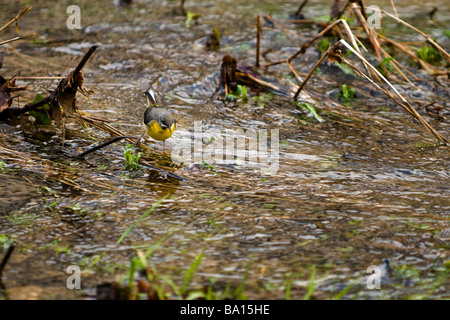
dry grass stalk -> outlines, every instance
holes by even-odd
[[[0,32],[4,30],[12,24],[17,21],[26,13],[32,9],[32,7],[22,8],[21,10],[16,17],[15,17],[10,21],[4,25],[4,26],[0,28]]]
[[[394,1],[392,0],[390,0],[391,2],[392,7],[395,14],[395,16],[398,20],[399,16],[397,12],[396,8],[394,4]]]
[[[408,55],[415,61],[420,64],[423,69],[430,73],[434,73],[436,72],[435,68],[425,61],[424,61],[418,57],[417,56],[417,55],[408,48],[405,46],[401,44],[382,35],[379,36],[385,41],[397,47]]]
[[[376,33],[373,28],[369,28],[369,27],[366,20],[364,16],[361,12],[359,7],[354,3],[352,3],[351,7],[355,13],[356,16],[360,24],[364,29],[369,38],[370,41],[375,51],[375,54],[378,60],[381,61],[381,50],[379,43],[377,39]]]
[[[339,19],[330,24],[323,30],[312,39],[306,43],[295,53],[290,57],[286,59],[280,60],[276,62],[270,63],[263,66],[265,68],[275,65],[280,64],[287,62],[290,62],[301,54],[305,53],[307,48],[313,44],[316,41],[330,30],[340,23],[344,26],[344,30],[345,30],[351,42],[358,51],[359,51],[356,38],[351,31],[351,30],[347,23],[344,19]]]
[[[13,38],[0,42],[0,45],[2,45],[16,41],[28,38],[33,37],[37,34],[35,33],[30,33],[32,34],[28,34],[21,36],[20,36]]]
[[[303,0],[300,4],[297,10],[294,15],[295,16],[299,16],[301,13],[303,9],[306,5],[308,2],[308,0]]]
[[[262,32],[261,27],[261,22],[260,15],[257,15],[256,18],[256,27],[257,31],[256,36],[256,68],[259,68],[260,66],[260,41]]]
[[[296,100],[298,96],[301,92],[305,86],[308,80],[309,80],[313,73],[316,69],[328,55],[328,51],[327,50],[317,62],[308,74],[304,80],[299,87],[293,99]]]
[[[439,45],[429,36],[413,26],[399,18],[394,16],[391,14],[385,11],[380,9],[381,12],[392,18],[410,28],[421,35],[423,37],[441,53],[450,64],[450,54],[448,53]]]
[[[334,45],[335,49],[341,43],[354,54],[366,65],[371,68],[373,72],[385,82],[395,93],[400,99],[401,103],[387,90],[381,90],[385,93],[395,102],[404,108],[408,112],[421,122],[423,126],[439,140],[439,142],[446,143],[449,141],[439,133],[424,119],[422,117],[409,103],[398,91],[385,77],[373,66],[361,55],[348,44],[345,40],[341,39]],[[363,76],[373,84],[375,83],[371,80],[370,81],[368,76]],[[345,59],[341,57],[342,60],[347,63]],[[361,71],[360,74],[364,75]],[[382,89],[378,87],[380,90]]]

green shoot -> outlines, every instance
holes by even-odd
[[[229,100],[237,100],[241,99],[245,102],[246,102],[248,98],[247,95],[247,90],[246,86],[241,85],[237,85],[235,93],[230,93],[226,95],[226,99]]]
[[[291,298],[291,290],[292,280],[291,275],[289,275],[286,277],[285,284],[285,298],[286,300],[290,300]]]
[[[247,297],[244,295],[244,291],[246,283],[248,279],[249,273],[250,268],[253,263],[253,255],[252,255],[247,265],[244,276],[241,283],[234,293],[234,296],[236,300],[243,300]]]
[[[196,14],[193,12],[189,11],[186,13],[186,17],[185,26],[186,28],[190,28],[191,24],[195,19],[196,18]]]
[[[39,124],[47,125],[51,124],[51,118],[50,118],[47,110],[51,109],[50,108],[49,104],[46,104],[32,111],[28,111],[30,112],[28,113],[36,119],[36,123]],[[44,98],[41,94],[37,93],[33,102],[31,103],[36,103],[44,99]]]
[[[137,170],[139,166],[139,163],[138,163],[140,156],[141,158],[141,153],[139,152],[138,151],[137,155],[132,153],[136,152],[135,151],[135,149],[133,145],[127,145],[127,146],[124,152],[124,156],[127,170]]]
[[[204,250],[199,254],[198,254],[194,261],[191,265],[186,274],[183,280],[180,291],[181,295],[184,295],[187,291],[189,287],[193,280],[195,274],[199,266],[204,255]]]
[[[315,119],[319,122],[324,122],[324,119],[320,117],[320,116],[317,112],[313,106],[307,103],[301,103],[297,101],[294,101],[294,104],[301,109],[305,109],[312,114]]]
[[[308,289],[306,293],[303,298],[303,300],[310,300],[315,289],[314,281],[315,279],[316,270],[314,266],[313,266],[309,284]]]
[[[132,224],[120,238],[120,239],[115,243],[120,244],[127,235],[138,223],[144,219],[161,203],[170,195],[168,194],[162,198],[155,204],[146,212],[136,221]]]
[[[429,63],[433,64],[437,64],[438,63],[442,60],[442,56],[439,51],[438,51],[433,47],[427,45],[422,48],[416,51],[417,56],[422,60]]]
[[[324,38],[320,40],[319,43],[316,48],[318,49],[321,54],[325,53],[327,51],[331,44],[328,38]]]
[[[342,87],[339,98],[340,98],[341,102],[347,102],[352,101],[355,97],[355,91],[353,88],[349,88],[346,84],[343,84]]]

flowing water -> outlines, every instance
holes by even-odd
[[[215,291],[224,291],[227,285],[236,288],[247,274],[245,293],[249,299],[284,299],[289,285],[291,299],[301,299],[307,290],[311,273],[315,270],[313,299],[331,298],[352,284],[344,298],[448,298],[449,192],[449,149],[435,146],[435,141],[420,124],[370,85],[326,62],[306,87],[311,96],[307,99],[325,121],[321,123],[291,102],[288,96],[249,91],[248,101],[225,102],[214,95],[223,55],[230,54],[242,65],[254,65],[255,14],[271,15],[284,27],[272,29],[263,21],[262,51],[273,48],[265,57],[272,62],[289,56],[319,31],[315,26],[294,25],[285,21],[296,8],[299,2],[221,1],[186,1],[186,9],[201,16],[187,28],[186,17],[177,13],[178,1],[140,1],[126,8],[104,0],[95,2],[81,1],[81,30],[69,30],[66,25],[68,1],[1,2],[0,25],[12,19],[23,6],[30,5],[34,8],[19,20],[19,33],[37,33],[37,40],[17,42],[7,48],[0,73],[6,78],[20,71],[21,76],[66,76],[94,43],[98,48],[83,70],[85,87],[94,91],[87,98],[78,93],[78,108],[90,116],[110,120],[110,125],[131,136],[142,134],[141,120],[145,107],[144,91],[151,88],[162,95],[177,119],[178,129],[166,143],[167,149],[204,152],[184,155],[182,165],[158,156],[151,164],[176,173],[176,177],[143,167],[131,172],[125,168],[124,143],[114,144],[89,155],[83,161],[72,156],[98,143],[89,137],[106,140],[110,135],[94,128],[83,130],[78,121],[66,120],[64,133],[52,126],[36,126],[26,121],[0,125],[0,162],[0,245],[13,238],[16,248],[3,273],[3,298],[82,298],[100,283],[123,279],[137,250],[145,252],[164,239],[150,257],[159,273],[180,283],[195,257],[204,250],[204,255],[192,286],[208,285],[213,280]],[[207,145],[233,136],[244,137],[245,129],[263,142],[266,129],[270,163],[256,159],[251,165],[234,160],[233,152],[225,151],[228,161],[213,161],[205,151]],[[448,0],[413,6],[402,0],[396,10],[449,49],[449,40],[441,32],[450,27]],[[433,101],[445,107],[438,116],[421,113],[444,137],[450,137],[448,91],[445,83],[437,89],[422,81],[419,86],[398,85],[406,96],[422,103]],[[17,85],[27,85],[29,90],[21,94],[20,103],[33,100],[37,91],[44,95],[57,86],[59,80],[19,80]],[[392,272],[382,278],[381,291],[366,288],[367,267],[382,264],[387,258]],[[295,91],[295,80],[285,64],[268,69],[267,75],[275,79],[291,97]],[[313,46],[292,64],[304,76],[321,56]],[[418,35],[386,18],[393,40],[422,41]],[[303,10],[307,18],[319,18],[330,14],[330,3],[312,0]],[[82,292],[66,288],[69,265],[79,266],[82,272]],[[345,111],[331,101],[339,102],[339,91],[343,82],[356,89],[356,101],[348,102]],[[205,51],[205,43],[216,26],[221,34],[219,51]],[[166,199],[132,229],[120,244],[116,243],[126,230],[165,195]],[[433,24],[423,15],[434,6],[439,7]],[[162,151],[162,143],[147,139],[147,146]],[[14,36],[14,26],[0,34],[3,40]],[[378,4],[391,12],[389,0]],[[418,77],[430,78],[425,72],[415,69]],[[0,250],[0,257],[4,255],[6,244]]]

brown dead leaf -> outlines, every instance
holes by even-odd
[[[0,90],[0,113],[11,106],[12,102],[11,94],[10,93],[15,91],[24,90],[27,88],[23,87],[15,87],[15,83],[17,76],[17,75],[5,82],[1,85]]]

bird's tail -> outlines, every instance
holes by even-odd
[[[153,90],[150,90],[145,92],[145,97],[146,95],[148,107],[154,106],[158,105],[155,94]]]

